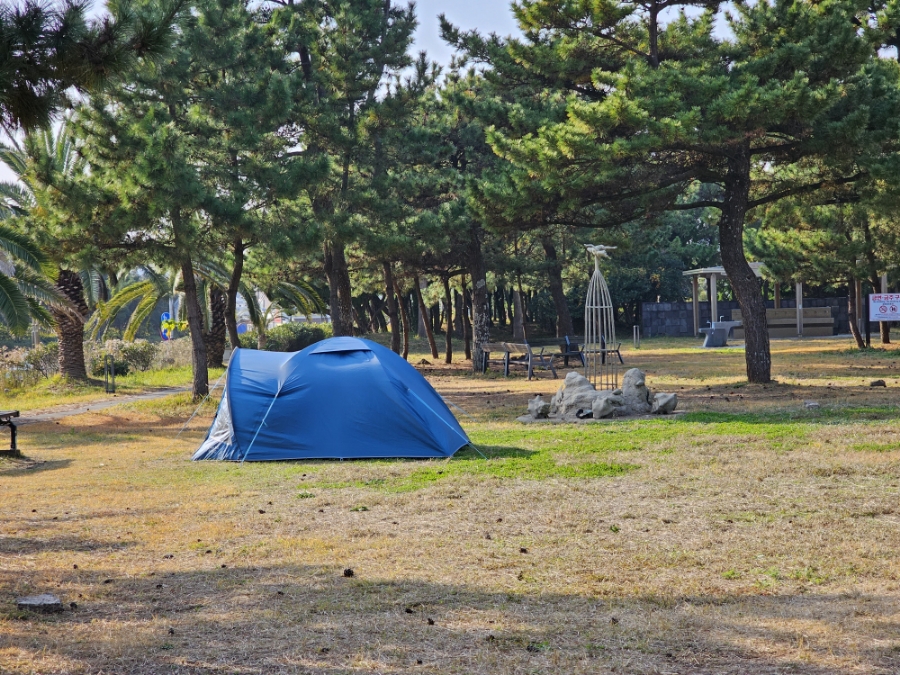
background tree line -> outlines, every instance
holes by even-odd
[[[244,296],[264,341],[266,314],[253,300],[261,290],[288,312],[328,311],[336,336],[389,328],[395,352],[406,353],[409,334],[423,327],[437,359],[436,333],[444,331],[444,359],[453,359],[451,335],[466,335],[467,356],[479,370],[490,332],[508,328],[522,338],[526,317],[561,335],[574,333],[588,270],[582,244],[595,239],[619,247],[606,272],[622,323],[637,323],[640,301],[684,297],[681,270],[722,262],[745,318],[748,379],[761,383],[771,376],[762,287],[747,263],[747,251],[765,261],[779,280],[802,275],[805,281],[876,277],[894,266],[892,220],[900,106],[896,52],[898,13],[894,4],[842,0],[733,3],[726,14],[720,2],[528,0],[512,4],[523,36],[508,39],[462,31],[442,19],[442,35],[458,52],[446,70],[411,51],[415,7],[384,0],[196,0],[174,4],[143,0],[110,4],[110,16],[91,23],[80,5],[6,7],[0,17],[0,38],[7,47],[0,59],[0,113],[10,138],[2,158],[19,180],[2,188],[5,220],[0,227],[0,315],[11,330],[24,331],[31,318],[56,324],[64,375],[86,377],[81,341],[127,307],[135,329],[166,296],[180,295],[193,348],[194,394],[207,393],[207,364],[220,363],[227,339],[237,345],[237,297]],[[27,70],[8,54],[29,54]],[[64,98],[74,85],[83,93],[74,101]]]

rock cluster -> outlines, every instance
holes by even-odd
[[[564,382],[550,402],[544,401],[540,395],[530,401],[527,408],[532,419],[554,419],[571,420],[588,418],[599,419],[618,416],[653,414],[667,414],[673,412],[677,405],[677,395],[673,393],[658,393],[654,395],[646,385],[644,372],[634,368],[627,371],[624,375],[621,388],[610,391],[597,391],[587,378],[575,371],[569,373]]]

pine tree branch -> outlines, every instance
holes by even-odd
[[[755,200],[751,200],[748,204],[748,210],[770,203],[777,201],[785,197],[800,195],[810,193],[829,185],[841,185],[855,182],[866,175],[863,171],[852,176],[846,177],[839,179],[829,179],[803,185],[772,193],[766,196]]]

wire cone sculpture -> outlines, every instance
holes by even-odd
[[[587,250],[594,257],[594,270],[588,288],[584,312],[585,328],[584,357],[585,361],[585,376],[597,390],[618,389],[618,364],[615,351],[618,347],[615,334],[614,311],[608,288],[599,266],[599,258],[609,258],[607,251],[616,248],[599,245],[586,245]]]

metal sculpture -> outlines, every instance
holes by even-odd
[[[584,359],[585,367],[585,376],[597,390],[618,389],[618,353],[619,345],[616,341],[614,317],[614,310],[607,285],[599,267],[599,258],[609,258],[607,251],[617,248],[603,245],[585,245],[587,250],[594,257],[594,271],[588,287],[584,313],[585,327]]]

